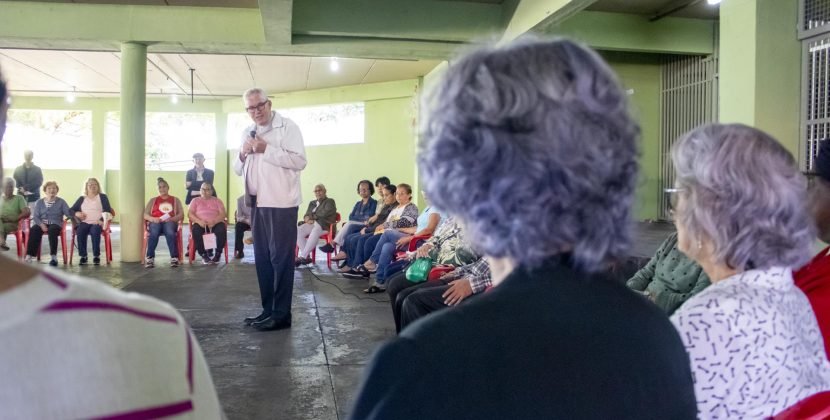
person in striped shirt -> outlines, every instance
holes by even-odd
[[[206,361],[196,340],[183,318],[173,307],[156,299],[138,294],[119,291],[103,283],[52,271],[42,271],[0,255],[0,354],[0,418],[30,418],[35,419],[74,418],[143,419],[167,417],[174,418],[209,419],[224,418]],[[0,143],[4,135],[8,103],[6,85],[0,75]]]

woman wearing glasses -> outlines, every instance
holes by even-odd
[[[683,304],[671,318],[689,354],[700,418],[768,418],[815,393],[830,390],[830,368],[815,315],[806,297],[794,284],[792,270],[809,261],[815,232],[807,207],[806,184],[792,155],[768,134],[747,126],[713,124],[696,129],[682,137],[672,148],[672,160],[677,173],[678,200],[676,210],[678,248],[701,265],[713,284]]]
[[[202,257],[204,265],[215,264],[219,261],[227,239],[227,232],[225,223],[226,211],[224,204],[219,198],[214,197],[212,193],[213,189],[212,185],[208,183],[203,183],[200,190],[200,197],[195,198],[190,205],[188,215],[190,221],[192,225],[192,234],[198,254]],[[206,250],[203,237],[207,233],[213,233],[216,237],[216,249]]]

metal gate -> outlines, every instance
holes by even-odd
[[[802,83],[801,106],[801,146],[799,150],[800,165],[803,170],[810,171],[814,169],[815,158],[820,142],[830,137],[830,0],[799,0],[799,38],[802,42]]]
[[[717,54],[710,56],[667,56],[661,68],[661,135],[659,153],[660,179],[659,177],[660,199],[659,219],[669,220],[669,196],[663,192],[674,186],[675,174],[670,155],[671,147],[679,136],[696,127],[706,123],[717,121],[718,115],[718,65]]]

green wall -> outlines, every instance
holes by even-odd
[[[633,114],[639,121],[641,127],[640,162],[640,172],[635,204],[634,215],[639,220],[654,219],[658,216],[659,200],[659,179],[660,175],[659,160],[660,126],[660,56],[652,54],[620,53],[605,52],[603,55],[617,74],[625,89],[634,90],[629,96],[631,110]]]
[[[756,127],[767,132],[777,139],[797,158],[804,153],[800,137],[801,67],[801,45],[797,36],[798,5],[796,1],[766,0],[731,0],[722,3],[720,11],[719,118],[722,123],[741,123]]]
[[[274,108],[284,108],[359,101],[365,102],[365,143],[355,144],[305,147],[309,162],[302,175],[303,198],[306,203],[313,198],[313,186],[318,183],[326,184],[330,196],[338,202],[340,212],[346,217],[357,198],[356,183],[363,178],[373,180],[384,174],[395,182],[415,183],[414,149],[415,96],[418,86],[418,80],[392,82],[280,94],[273,96]],[[23,109],[66,109],[89,110],[93,111],[93,167],[88,170],[44,170],[44,178],[57,180],[61,188],[61,196],[71,203],[82,192],[84,180],[92,175],[98,177],[117,212],[120,207],[119,192],[120,170],[104,170],[104,119],[107,111],[118,111],[118,99],[79,99],[73,104],[68,104],[63,98],[17,97],[13,107]],[[220,101],[197,101],[194,105],[184,102],[174,105],[164,99],[148,99],[147,112],[215,112],[217,128],[216,157],[216,188],[220,197],[225,201],[231,216],[235,209],[236,199],[243,191],[242,179],[233,173],[229,163],[238,154],[236,149],[227,150],[225,129],[228,113],[240,111],[240,99]],[[171,184],[171,193],[183,199],[185,173],[181,171],[151,171],[147,170],[144,179],[146,201],[156,194],[156,178],[162,176]],[[14,168],[6,168],[6,172],[9,176]]]

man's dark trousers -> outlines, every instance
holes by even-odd
[[[254,205],[252,209],[252,230],[254,238],[254,250],[255,262],[263,309],[263,314],[268,315],[279,322],[285,320],[291,315],[291,306],[294,278],[294,259],[297,231],[298,207],[288,208],[259,208]]]

